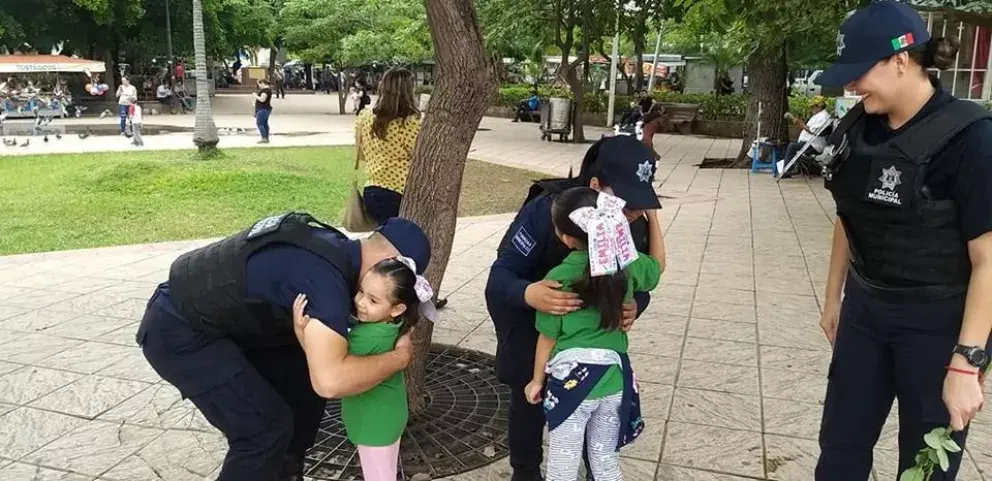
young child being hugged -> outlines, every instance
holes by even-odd
[[[433,294],[430,284],[423,277],[416,275],[416,266],[413,260],[405,257],[394,257],[378,262],[365,274],[354,300],[356,314],[349,332],[348,350],[351,355],[375,355],[392,351],[398,338],[415,326],[417,315],[409,315],[418,311],[433,322],[437,316],[431,301]],[[408,420],[408,408],[404,375],[401,371],[366,392],[342,398],[342,416],[348,438],[358,449],[364,480],[369,481],[396,481],[397,477],[400,439]],[[305,312],[307,300],[301,293],[294,304],[294,322],[298,332],[310,321]]]
[[[595,481],[618,481],[622,479],[619,463],[619,448],[634,440],[643,430],[637,387],[627,354],[628,337],[621,327],[623,305],[635,291],[650,291],[657,286],[664,266],[665,250],[656,211],[646,212],[650,231],[649,256],[636,252],[623,209],[624,200],[583,186],[563,191],[552,205],[552,219],[558,236],[572,251],[561,264],[550,271],[544,279],[560,282],[563,289],[579,294],[586,307],[566,315],[536,314],[536,326],[539,333],[533,379],[524,389],[528,400],[535,405],[543,400],[549,428],[548,481],[576,481],[584,442],[586,438],[590,468]]]

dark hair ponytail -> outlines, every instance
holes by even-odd
[[[920,47],[908,50],[911,59],[925,69],[934,68],[941,70],[945,70],[954,65],[960,47],[960,43],[958,39],[954,37],[940,37],[933,38],[928,42]]]
[[[371,270],[392,280],[394,288],[390,295],[394,303],[406,305],[406,311],[395,320],[402,323],[400,334],[404,334],[415,326],[419,318],[418,312],[420,302],[415,289],[416,281],[416,274],[405,264],[396,258],[388,258],[376,263]]]
[[[601,318],[600,325],[603,329],[614,330],[620,327],[621,323],[623,304],[628,285],[626,272],[621,270],[611,275],[591,276],[590,267],[586,265],[582,277],[571,286],[574,291],[586,305],[593,307],[599,311]],[[577,187],[566,190],[557,196],[552,206],[552,219],[555,226],[560,232],[588,244],[588,235],[568,217],[570,213],[581,207],[596,207],[599,192],[587,187]]]

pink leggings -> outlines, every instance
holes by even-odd
[[[400,441],[398,440],[391,445],[378,447],[362,446],[358,446],[358,450],[365,481],[397,481],[397,467]]]

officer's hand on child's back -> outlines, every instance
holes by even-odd
[[[415,329],[412,326],[410,329],[398,338],[393,351],[403,356],[405,360],[404,365],[408,365],[412,359],[413,351],[412,335]]]
[[[562,315],[579,310],[582,306],[582,302],[575,293],[569,292],[565,292],[558,290],[561,286],[560,282],[548,280],[543,280],[530,284],[525,291],[525,302],[531,307],[538,311],[554,315]]]
[[[621,330],[624,332],[628,332],[632,328],[637,316],[637,304],[633,302],[628,302],[623,305],[623,308],[621,322]]]

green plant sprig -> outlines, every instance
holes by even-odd
[[[905,470],[899,477],[899,481],[930,481],[936,466],[940,467],[945,473],[949,467],[949,453],[959,453],[962,449],[951,437],[952,430],[950,426],[936,428],[924,435],[925,447],[916,454],[916,465]],[[982,375],[984,379],[992,369],[992,363],[989,363]]]

